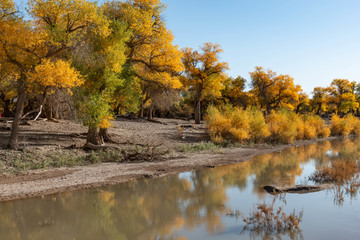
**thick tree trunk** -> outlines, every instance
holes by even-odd
[[[85,143],[90,143],[94,145],[103,145],[104,143],[103,138],[99,135],[98,128],[96,127],[89,127],[87,135],[87,142]]]
[[[195,101],[194,111],[195,117],[195,124],[200,124],[201,122],[201,103],[200,98],[197,98]]]
[[[108,128],[100,128],[99,132],[99,136],[103,139],[104,142],[113,143],[115,143],[111,137],[108,132]]]
[[[17,149],[18,147],[19,130],[19,126],[21,119],[23,113],[26,95],[25,94],[25,84],[23,83],[21,83],[19,89],[19,93],[16,105],[16,109],[14,119],[12,124],[11,135],[10,140],[8,144],[8,147],[12,149]]]

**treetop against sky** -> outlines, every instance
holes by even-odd
[[[162,0],[167,7],[163,15],[168,27],[176,37],[174,41],[180,48],[189,47],[196,49],[205,42],[211,42],[220,44],[224,51],[220,60],[229,63],[230,70],[226,72],[233,77],[240,75],[248,80],[250,79],[249,72],[253,71],[255,66],[261,66],[266,69],[271,69],[280,74],[288,74],[295,78],[295,84],[300,84],[307,93],[311,93],[315,86],[328,86],[333,79],[344,78],[353,81],[360,81],[359,61],[360,57],[360,0],[304,0],[300,1],[278,0],[227,0],[223,1],[211,0]],[[26,0],[15,0],[19,6],[25,7]]]
[[[256,65],[271,69],[280,74],[288,74],[295,78],[295,84],[300,84],[306,92],[310,93],[315,86],[327,86],[334,78],[347,78],[352,81],[360,81],[360,73],[359,68],[360,60],[360,1],[356,0],[305,0],[299,1],[277,0],[257,0],[253,1],[235,0],[218,1],[214,0],[162,0],[168,6],[164,14],[168,26],[175,36],[175,43],[182,47],[191,47],[196,48],[204,42],[212,42],[219,43],[224,50],[221,60],[229,63],[230,69],[227,73],[235,78],[238,74],[249,80],[248,72],[252,71]]]

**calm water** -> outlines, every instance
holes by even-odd
[[[287,186],[305,182],[310,174],[317,168],[325,166],[335,159],[358,159],[360,155],[360,139],[344,139],[331,142],[327,141],[317,144],[288,149],[282,152],[260,156],[254,160],[236,165],[185,173],[159,179],[137,181],[110,187],[72,192],[32,199],[0,203],[0,238],[5,240],[20,239],[38,240],[51,239],[77,240],[82,239],[90,240],[107,239],[132,240],[141,239],[145,240],[225,239],[360,239],[360,204],[356,196],[344,195],[343,199],[337,198],[334,190],[303,194],[286,194],[285,211],[303,211],[303,220],[300,225],[301,231],[279,234],[265,232],[243,231],[244,224],[241,219],[227,216],[226,211],[237,209],[247,213],[258,203],[272,201],[273,197],[262,189],[263,185],[272,184]]]

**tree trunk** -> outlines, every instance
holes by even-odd
[[[53,115],[55,115],[55,119],[59,119],[60,118],[59,115],[59,105],[58,103],[55,107],[54,112],[55,110],[55,114]]]
[[[100,128],[99,132],[99,136],[104,140],[102,141],[110,143],[115,143],[115,140],[114,142],[108,132],[108,128]]]
[[[269,115],[271,113],[271,109],[272,109],[270,105],[266,105],[266,115]]]
[[[317,109],[316,115],[319,115],[320,117],[321,104],[318,105],[318,111]]]
[[[149,111],[148,109],[149,114],[148,115],[148,119],[152,119],[153,117],[153,106],[150,106]]]
[[[8,147],[12,149],[17,149],[18,147],[19,130],[19,126],[21,119],[23,113],[26,95],[25,94],[25,85],[22,81],[22,83],[20,83],[19,92],[19,94],[16,105],[16,109],[14,119],[12,124],[11,135],[10,140],[8,144]]]
[[[52,119],[53,117],[53,111],[52,106],[53,105],[49,104],[48,114],[47,119]]]
[[[194,111],[195,117],[195,124],[200,124],[201,122],[201,103],[200,98],[197,98],[195,101]]]
[[[99,135],[98,128],[96,127],[89,127],[87,135],[87,142],[85,143],[90,143],[94,145],[103,145],[104,143],[103,138]]]
[[[140,118],[143,118],[144,116],[144,100],[142,100],[141,103],[139,114],[138,114]]]
[[[10,103],[11,103],[10,99],[6,99],[4,102],[4,108],[3,117],[11,117],[12,114],[10,110]]]

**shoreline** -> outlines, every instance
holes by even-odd
[[[103,163],[84,166],[72,167],[53,168],[37,170],[33,170],[24,175],[18,175],[2,178],[0,178],[0,202],[37,197],[71,191],[108,186],[146,178],[155,178],[178,174],[184,172],[195,171],[206,168],[212,168],[224,165],[232,165],[251,160],[255,157],[261,155],[281,151],[287,148],[313,144],[323,141],[336,139],[340,137],[330,137],[311,140],[296,141],[292,144],[272,145],[260,145],[253,148],[224,148],[222,153],[216,152],[204,152],[184,154],[184,157],[158,162],[122,163]]]

